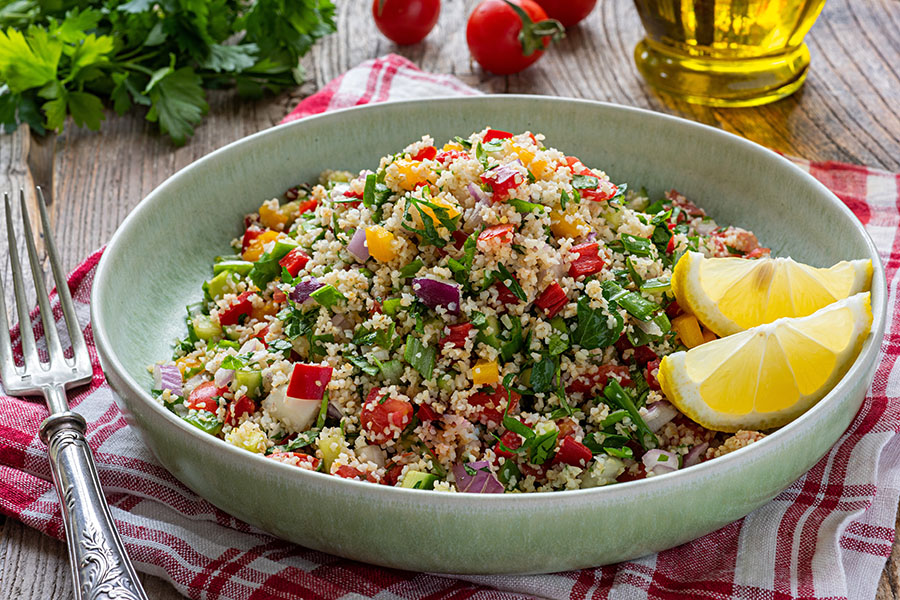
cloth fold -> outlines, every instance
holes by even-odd
[[[88,257],[68,279],[90,350],[95,375],[89,387],[70,398],[72,406],[87,418],[89,439],[113,516],[138,570],[165,578],[187,597],[220,600],[301,598],[516,599],[529,597],[580,599],[708,598],[719,599],[872,599],[894,539],[894,525],[900,491],[900,368],[896,368],[900,337],[897,291],[900,262],[900,175],[841,163],[792,160],[832,189],[858,216],[877,245],[887,272],[892,310],[876,376],[863,405],[849,429],[824,459],[773,501],[748,516],[702,538],[658,554],[612,566],[550,575],[449,577],[385,569],[330,556],[274,538],[222,512],[181,485],[156,461],[134,430],[127,426],[101,371],[93,345],[89,315],[90,290],[101,250]],[[48,412],[42,403],[7,396],[0,386],[0,511],[53,537],[64,539],[64,529],[43,443],[37,437],[38,426]],[[450,76],[424,73],[403,57],[389,55],[360,64],[301,102],[285,121],[347,106],[425,96],[469,95],[479,93]],[[17,326],[11,332],[16,353],[20,351]]]

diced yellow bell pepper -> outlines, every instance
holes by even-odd
[[[718,337],[716,334],[704,327],[702,329],[702,334],[704,341],[704,343],[716,340]]]
[[[185,356],[180,358],[175,361],[176,366],[178,367],[183,377],[185,372],[191,369],[197,368],[201,366],[201,364],[197,358]]]
[[[672,329],[676,331],[683,344],[689,348],[693,348],[704,343],[705,340],[698,321],[695,316],[685,313],[673,319],[671,323]]]
[[[499,369],[496,361],[489,361],[480,360],[473,366],[472,373],[473,383],[476,385],[488,385],[497,383],[499,380]]]
[[[416,161],[401,159],[395,163],[402,178],[399,185],[405,190],[410,191],[414,190],[420,183],[427,183],[430,181],[428,176],[430,173],[427,169],[427,167],[423,167],[421,161]]]
[[[527,149],[517,145],[511,145],[509,149],[518,156],[521,161],[527,166],[531,163],[535,156],[533,152]]]
[[[447,209],[447,216],[451,219],[461,214],[460,210],[454,205],[440,198],[432,198],[430,202]],[[419,207],[421,211],[431,217],[435,226],[440,226],[440,223],[431,207],[420,205]],[[412,211],[417,221],[417,225],[421,227],[422,224],[420,216],[417,211]]]
[[[278,238],[281,234],[276,231],[268,230],[252,240],[246,251],[242,252],[242,258],[246,261],[254,262],[258,260],[264,252],[264,246],[268,243]]]
[[[388,262],[397,256],[392,246],[394,235],[382,226],[371,226],[366,228],[366,241],[370,255],[380,262]]]
[[[557,238],[575,238],[581,235],[580,227],[584,225],[583,219],[574,213],[564,212],[558,207],[549,212],[551,223],[550,229]]]
[[[272,229],[277,229],[284,226],[284,225],[288,220],[288,216],[284,214],[277,208],[271,208],[268,202],[264,202],[259,209],[260,222],[266,227]]]
[[[453,142],[448,142],[450,143],[446,143],[442,148],[442,151],[463,150],[463,148],[460,144]]]
[[[542,159],[538,159],[531,162],[530,169],[534,176],[538,179],[544,179],[552,170],[548,168],[548,163]]]

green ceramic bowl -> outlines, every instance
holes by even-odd
[[[218,150],[171,177],[140,203],[124,222],[108,246],[95,276],[92,307],[94,335],[105,372],[130,420],[165,467],[194,491],[229,513],[274,534],[314,549],[379,565],[446,573],[507,573],[550,572],[616,562],[672,547],[733,522],[771,499],[819,460],[850,424],[872,379],[884,329],[886,296],[883,270],[875,249],[859,222],[829,190],[776,154],[722,131],[648,111],[584,101],[528,96],[492,96],[391,103],[339,111],[264,131]],[[822,267],[843,259],[873,259],[873,330],[855,364],[834,390],[808,413],[760,442],[711,462],[655,478],[595,489],[521,495],[482,495],[420,491],[372,485],[293,468],[235,448],[184,423],[150,398],[147,365],[170,356],[172,339],[183,335],[184,306],[196,300],[215,256],[241,231],[241,216],[300,181],[314,180],[324,168],[373,169],[379,159],[427,133],[440,141],[487,127],[544,132],[549,144],[604,169],[615,180],[646,187],[654,196],[674,187],[708,210],[718,221],[750,228],[777,253]]]

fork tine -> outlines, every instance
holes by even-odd
[[[11,325],[9,321],[5,303],[6,287],[5,285],[0,284],[0,312],[0,379],[8,385],[15,371],[15,365],[13,357],[9,332]],[[4,197],[8,203],[8,194],[4,193]]]
[[[64,360],[63,350],[60,342],[55,320],[50,303],[44,280],[44,275],[37,252],[25,197],[24,190],[20,188],[20,201],[21,215],[25,230],[26,246],[36,292],[41,320],[43,324],[44,334],[51,366],[59,360]]]
[[[10,259],[12,270],[14,291],[19,319],[20,337],[25,365],[37,364],[39,359],[37,354],[32,326],[27,307],[25,290],[22,278],[22,268],[18,253],[15,232],[13,227],[11,203],[7,194],[4,195]]]

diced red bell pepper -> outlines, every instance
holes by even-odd
[[[351,198],[362,199],[364,196],[364,192],[354,191],[348,189],[342,194],[346,197]]]
[[[279,265],[285,268],[292,277],[296,277],[299,272],[303,269],[310,260],[310,256],[298,247],[293,249],[279,261]]]
[[[330,366],[318,364],[295,363],[287,390],[287,396],[300,399],[315,400],[321,400],[328,384],[331,379],[333,370]]]
[[[429,160],[434,159],[437,154],[437,149],[433,146],[428,146],[423,148],[412,157],[412,160],[418,161]]]
[[[645,345],[644,346],[640,346],[634,349],[634,353],[633,357],[636,364],[643,366],[652,361],[657,359],[658,356],[649,346]]]
[[[658,358],[649,362],[648,362],[644,373],[645,379],[650,389],[655,390],[662,390],[658,380],[658,375],[661,359]]]
[[[577,393],[586,394],[599,393],[607,384],[611,376],[615,375],[617,379],[623,387],[629,387],[633,385],[628,367],[619,365],[603,365],[594,373],[581,375],[566,386],[565,391],[568,393]]]
[[[418,408],[417,414],[418,418],[422,421],[430,421],[439,418],[439,415],[427,404],[421,404]]]
[[[581,162],[580,159],[577,158],[573,156],[568,156],[564,158],[566,165],[573,169],[575,164]]]
[[[264,230],[257,227],[248,227],[245,231],[242,240],[242,253],[246,252],[250,246],[253,240],[260,236],[264,231]]]
[[[457,250],[461,250],[469,236],[468,234],[461,230],[455,230],[450,234],[454,241],[454,245]]]
[[[518,171],[507,165],[490,170],[480,176],[482,182],[488,185],[491,189],[493,194],[492,201],[497,202],[505,201],[509,196],[511,191],[523,183],[523,177]]]
[[[607,200],[611,198],[618,192],[618,188],[613,184],[609,184],[613,187],[611,193],[607,193],[600,188],[599,178],[593,172],[588,169],[584,169],[575,174],[596,178],[599,182],[593,188],[585,189],[581,189],[580,191],[582,198],[593,201],[598,202]]]
[[[529,133],[527,134],[536,146],[540,147],[540,144],[534,135],[535,134]]]
[[[317,207],[318,201],[315,199],[311,199],[303,202],[298,206],[298,214],[302,214],[311,210],[313,210]]]
[[[405,427],[411,422],[413,414],[413,407],[410,402],[398,399],[388,398],[382,400],[379,396],[381,389],[376,387],[370,391],[360,413],[360,422],[368,440],[378,444],[382,444],[399,437]]]
[[[666,254],[671,254],[674,252],[676,245],[675,238],[674,234],[669,240],[667,245],[666,248]]]
[[[451,343],[456,348],[460,348],[464,347],[470,331],[474,328],[471,323],[460,323],[462,324],[452,325],[448,327],[449,331],[448,335],[440,339],[439,344],[442,349],[446,343]]]
[[[258,340],[268,349],[268,344],[264,338],[268,335],[269,329],[268,325],[261,330],[259,332],[255,337]]]
[[[358,479],[364,476],[365,473],[355,468],[348,465],[342,465],[335,471],[334,475],[342,478],[353,479]]]
[[[501,444],[510,450],[516,450],[522,445],[522,437],[518,434],[512,431],[506,431],[501,437],[494,450],[496,455],[510,459],[514,457],[516,453],[505,450],[502,449]]]
[[[571,436],[564,436],[559,446],[559,448],[553,460],[553,464],[559,464],[561,463],[582,468],[586,467],[592,458],[592,453],[585,445],[577,441]]]
[[[483,392],[478,392],[469,397],[468,401],[470,406],[477,407],[481,407],[482,410],[477,414],[476,419],[483,424],[488,425],[499,426],[502,421],[507,402],[507,390],[501,386],[498,385],[494,387],[494,392],[490,394]],[[512,413],[516,411],[520,397],[517,392],[509,391],[509,400],[510,406],[508,412]]]
[[[497,243],[500,244],[508,244],[512,242],[514,237],[514,232],[516,228],[515,224],[508,223],[506,224],[500,224],[488,227],[479,234],[477,241],[479,245],[485,245]]]
[[[247,291],[242,293],[225,309],[219,313],[219,321],[221,325],[234,325],[240,323],[242,317],[251,315],[252,310],[252,304],[251,299],[256,293]]]
[[[571,263],[569,270],[569,275],[575,278],[590,275],[601,271],[605,264],[603,260],[599,255],[599,245],[595,242],[589,242],[574,246],[571,251],[579,256]]]
[[[500,281],[494,281],[493,287],[497,289],[499,301],[504,304],[519,304],[519,299],[505,284]]]
[[[483,139],[483,142],[486,143],[496,139],[505,139],[512,138],[513,134],[505,131],[499,130],[488,129]]]
[[[233,401],[227,406],[225,419],[225,423],[232,426],[236,425],[241,417],[246,414],[251,414],[255,411],[256,406],[253,400],[246,396],[242,396],[239,400]]]
[[[564,306],[568,303],[568,299],[564,290],[557,282],[554,282],[543,291],[533,303],[544,311],[548,319],[552,318],[561,311]]]
[[[283,303],[287,299],[287,295],[280,290],[274,290],[272,299],[274,303],[279,304]]]
[[[399,464],[395,464],[390,467],[386,471],[384,479],[382,483],[386,485],[393,486],[398,482],[403,470],[404,465]]]
[[[207,381],[200,384],[191,391],[185,404],[189,409],[204,410],[214,413],[218,410],[218,402],[214,399],[228,391],[228,387],[217,387],[215,383],[211,381]]]
[[[449,163],[459,158],[468,156],[467,152],[460,150],[449,150],[439,152],[436,156],[436,160],[445,166]]]

